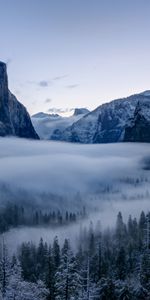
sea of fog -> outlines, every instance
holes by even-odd
[[[35,141],[13,138],[0,138],[0,205],[5,205],[6,202],[17,201],[24,204],[54,210],[56,209],[74,211],[79,210],[86,205],[89,218],[86,223],[91,219],[95,222],[100,219],[103,227],[112,226],[115,222],[116,216],[119,210],[121,210],[125,219],[131,214],[137,217],[143,209],[146,213],[150,208],[150,144],[126,143],[85,145],[46,141]],[[46,240],[52,240],[55,235],[62,239],[67,236],[75,236],[81,224],[77,224],[70,227],[52,229],[48,228],[27,228],[13,229],[5,235],[11,244],[15,240],[17,244],[25,240],[39,240],[41,236]]]

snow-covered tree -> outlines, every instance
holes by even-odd
[[[71,250],[70,245],[68,240],[65,240],[65,242],[62,251],[62,256],[59,268],[58,269],[55,276],[55,292],[56,294],[55,299],[58,300],[77,300],[79,299],[80,289],[80,276],[77,269],[77,265],[75,259]]]
[[[8,283],[6,287],[4,298],[4,300],[30,300],[28,299],[37,300],[45,300],[47,299],[48,291],[42,281],[39,281],[36,283],[27,282],[22,279],[22,272],[20,264],[17,259],[15,264],[12,267],[11,275],[10,275]]]
[[[1,250],[0,257],[0,289],[3,297],[5,297],[6,291],[11,273],[11,266],[10,259],[8,255],[8,252],[7,247],[5,243],[4,236],[2,238]]]

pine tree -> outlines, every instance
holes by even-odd
[[[2,296],[5,297],[6,291],[8,284],[11,273],[11,267],[10,260],[8,254],[7,248],[4,240],[4,236],[3,235],[1,249],[0,267],[0,283]]]
[[[141,259],[140,277],[140,281],[144,288],[148,289],[149,293],[150,291],[150,212],[147,216],[146,221],[146,228],[145,232],[146,238],[145,246]]]
[[[46,272],[45,281],[46,286],[48,289],[49,290],[49,294],[47,298],[49,300],[54,300],[55,298],[55,279],[54,281],[55,277],[55,271],[53,258],[52,254],[52,250],[51,245],[49,248],[47,260]]]
[[[146,249],[143,255],[142,254],[141,262],[140,277],[140,281],[142,286],[150,291],[150,254],[148,250]]]
[[[126,243],[127,232],[125,224],[124,224],[121,212],[119,212],[117,216],[116,228],[116,232],[115,232],[117,247],[119,248],[125,245]]]
[[[56,273],[55,278],[55,299],[58,300],[69,300],[71,299],[78,300],[80,289],[80,277],[77,270],[76,266],[76,262],[70,247],[68,240],[65,240],[64,247],[63,245],[62,251],[62,255],[60,265]]]
[[[19,254],[19,258],[21,265],[24,280],[29,280],[27,281],[35,282],[37,279],[37,251],[35,245],[31,243],[23,243],[20,249]]]
[[[56,236],[54,240],[53,245],[52,251],[53,253],[54,265],[55,271],[57,270],[60,264],[60,249],[57,236]]]
[[[30,300],[28,299],[37,300],[46,300],[48,295],[48,291],[42,281],[38,281],[37,283],[31,283],[23,281],[22,274],[22,270],[20,264],[18,260],[16,260],[16,262],[12,264],[11,273],[8,283],[6,287],[4,299],[9,300]]]
[[[5,293],[6,299],[14,300],[12,299],[17,299],[18,296],[20,292],[20,284],[22,281],[22,270],[19,262],[17,259],[14,263],[14,258],[13,260],[12,269],[6,289],[6,295]]]
[[[45,281],[46,272],[48,255],[48,247],[47,243],[44,243],[42,238],[41,240],[40,238],[40,242],[37,250],[37,261],[36,265],[37,273],[37,278],[42,280]]]
[[[133,300],[149,300],[150,298],[150,294],[142,285],[138,285],[138,286],[133,288]]]
[[[118,279],[123,280],[125,279],[126,275],[126,255],[125,251],[123,247],[121,247],[118,253],[116,261],[116,275]]]
[[[131,292],[129,286],[125,284],[126,285],[121,286],[121,288],[118,295],[118,300],[131,300],[132,298]]]
[[[105,279],[107,278],[102,278],[99,283],[99,298],[97,299],[102,300],[117,300],[116,292],[115,289],[115,285],[112,279],[109,278]]]

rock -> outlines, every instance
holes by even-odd
[[[150,142],[150,98],[150,94],[146,93],[146,97],[149,97],[149,98],[146,99],[142,101],[139,101],[137,104],[133,118],[130,120],[129,125],[126,126],[125,131],[124,141],[129,142]]]
[[[25,138],[38,139],[40,139],[39,138],[33,126],[29,115],[26,109],[16,98],[9,90],[8,87],[8,80],[7,75],[6,64],[2,62],[0,62],[0,136],[16,136]]]
[[[81,115],[81,114],[84,115],[90,112],[87,108],[75,108],[74,112],[74,116]]]
[[[10,135],[14,133],[13,132],[11,124],[9,109],[9,99],[8,82],[7,75],[6,66],[4,63],[0,62],[0,136]]]

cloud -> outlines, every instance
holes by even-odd
[[[64,74],[66,75],[57,76],[51,79],[55,81],[63,79],[68,77],[68,75]]]
[[[52,85],[51,84],[49,81],[43,80],[39,82],[38,81],[38,85],[41,87],[45,87],[43,88],[50,86],[48,85]]]
[[[52,99],[51,98],[47,98],[45,101],[46,104],[52,102]]]
[[[70,85],[65,86],[69,89],[73,89],[78,87],[80,85],[78,84],[74,84]]]
[[[37,82],[38,81],[28,81],[27,83],[31,84],[36,85],[39,87],[44,88],[51,86],[53,82],[61,80],[66,78],[69,76],[66,74],[64,75],[62,75],[54,77],[50,80],[46,80],[44,79]]]
[[[46,80],[44,79],[37,82],[38,81],[27,81],[28,84],[31,84],[39,86],[37,87],[45,88],[50,86],[55,82],[62,80],[68,77],[68,75],[66,74],[64,75],[62,75],[54,77],[49,80]],[[69,85],[68,88],[74,88],[78,85]]]
[[[74,108],[58,108],[52,107],[54,108],[50,108],[46,111],[52,113],[59,113],[57,114],[61,113],[65,113],[74,111]]]
[[[12,186],[21,187],[31,191],[50,192],[64,194],[68,192],[79,191],[82,193],[93,193],[95,192],[100,194],[103,189],[106,191],[102,198],[107,198],[107,196],[118,199],[128,194],[130,196],[139,194],[143,192],[140,197],[144,197],[150,189],[149,183],[150,173],[142,169],[141,164],[142,159],[149,156],[149,145],[141,144],[121,144],[101,145],[77,145],[57,142],[43,141],[32,141],[20,139],[6,138],[0,138],[0,182],[12,184]],[[139,178],[141,184],[136,184]],[[101,197],[98,197],[100,202]],[[108,194],[112,191],[111,195]]]
[[[27,83],[33,85],[37,85],[37,86],[42,88],[46,88],[50,86],[51,86],[52,82],[51,84],[51,81],[47,80],[43,80],[39,81],[38,82],[36,81],[27,81]]]

